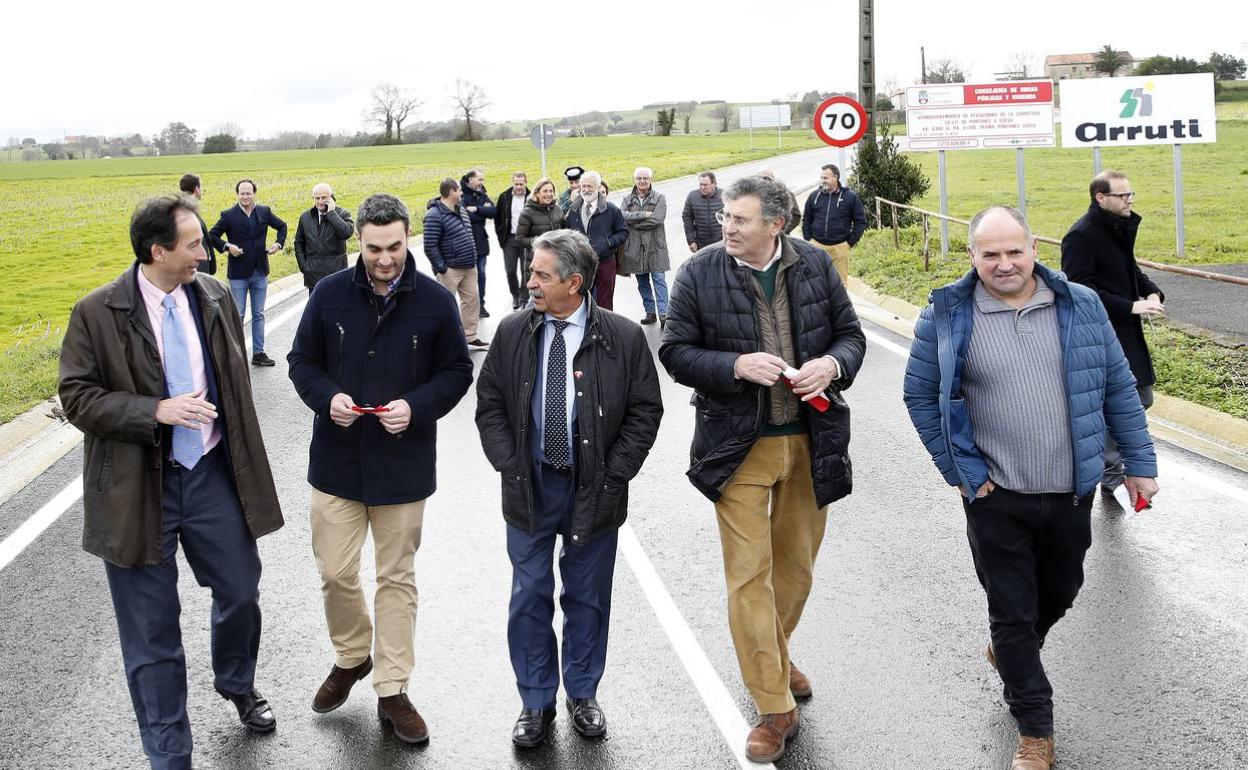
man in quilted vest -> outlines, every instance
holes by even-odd
[[[1083,581],[1083,561],[1091,542],[1090,513],[1094,491],[1103,471],[1102,454],[1106,426],[1121,449],[1126,469],[1126,486],[1138,510],[1158,493],[1154,450],[1130,368],[1097,293],[1035,262],[1035,241],[1021,213],[999,205],[980,212],[971,220],[968,242],[973,269],[959,281],[936,290],[918,322],[904,381],[904,398],[913,424],[948,484],[960,487],[975,570],[987,596],[991,640],[985,655],[1003,682],[1003,695],[1021,733],[1010,770],[1048,770],[1054,762],[1053,692],[1039,655],[1048,633],[1073,603]]]

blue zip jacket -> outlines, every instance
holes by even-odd
[[[423,238],[424,250],[435,274],[441,274],[448,268],[467,269],[477,267],[477,253],[472,231],[457,211],[452,211],[442,204],[438,198],[433,198],[428,204],[423,223]]]
[[[803,238],[828,245],[846,242],[852,247],[856,245],[868,227],[864,208],[859,195],[841,184],[836,193],[825,192],[821,187],[807,198],[801,222]]]
[[[486,220],[495,218],[497,213],[495,204],[489,196],[484,185],[479,191],[468,186],[468,175],[461,177],[462,204],[466,208],[475,206],[477,210],[468,212],[472,226],[472,230],[477,256],[482,257],[489,253],[489,242],[486,227]]]
[[[1156,457],[1132,373],[1097,293],[1084,286],[1068,282],[1063,274],[1036,263],[1034,271],[1054,291],[1061,336],[1074,461],[1074,495],[1077,499],[1094,490],[1104,471],[1103,456],[1106,427],[1119,444],[1128,476],[1155,478],[1157,474]],[[935,290],[917,323],[904,380],[904,400],[918,434],[947,483],[960,487],[967,500],[973,500],[977,490],[988,480],[988,467],[975,442],[967,409],[961,397],[961,378],[974,318],[972,299],[978,276],[973,269],[959,281]]]

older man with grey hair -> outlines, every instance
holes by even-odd
[[[613,297],[617,271],[616,252],[628,237],[629,229],[619,208],[609,202],[600,190],[601,176],[597,171],[587,171],[580,178],[581,195],[576,205],[569,210],[566,222],[568,228],[586,234],[598,259],[598,264],[591,291],[596,303],[606,309],[613,309]]]
[[[557,229],[536,238],[528,288],[534,302],[529,311],[513,313],[501,322],[478,378],[476,420],[485,453],[501,478],[507,549],[513,568],[507,640],[523,708],[511,734],[516,746],[532,748],[545,741],[556,712],[556,698],[561,678],[574,728],[585,737],[600,737],[606,733],[606,719],[596,697],[605,666],[617,532],[627,516],[629,481],[637,475],[656,437],[663,409],[657,373],[644,333],[638,325],[599,307],[589,294],[598,260],[588,239],[581,233]],[[563,588],[559,599],[563,610],[562,673],[554,629],[554,550],[557,536],[563,540],[558,559]]]
[[[653,171],[647,167],[638,167],[634,173],[635,185],[622,201],[621,209],[630,233],[619,255],[619,274],[635,276],[645,312],[640,324],[649,325],[658,321],[662,327],[666,322],[668,291],[665,273],[670,268],[665,227],[667,208],[665,196],[653,188]]]
[[[1039,655],[1048,634],[1073,603],[1084,579],[1083,561],[1091,542],[1090,512],[1094,490],[1101,478],[1105,428],[1123,450],[1127,488],[1139,511],[1157,492],[1157,462],[1133,376],[1097,293],[1036,262],[1035,241],[1020,211],[995,205],[978,213],[971,221],[968,235],[971,269],[961,280],[938,289],[918,320],[904,381],[904,397],[912,422],[947,484],[959,489],[976,574],[987,596],[990,638],[985,657],[1001,678],[1004,698],[1019,728],[1018,745],[1010,770],[1048,770],[1055,760],[1053,692]]]
[[[800,224],[802,216],[801,208],[797,203],[795,196],[791,189],[788,192],[789,210],[788,217],[784,229],[784,234],[789,235]],[[775,181],[776,177],[776,173],[774,169],[770,167],[766,167],[759,172],[759,175],[766,179]]]
[[[789,643],[812,587],[814,563],[824,535],[828,505],[852,491],[849,451],[850,413],[841,393],[851,385],[865,353],[865,338],[848,295],[830,261],[815,247],[784,235],[789,195],[784,184],[752,175],[734,182],[724,195],[724,209],[716,217],[723,227],[723,242],[703,248],[686,262],[676,277],[659,357],[675,381],[694,388],[695,422],[689,478],[716,506],[728,593],[729,623],[741,671],[760,716],[747,741],[746,754],[752,761],[771,762],[782,756],[799,723],[795,699],[812,695],[811,681],[790,662]]]
[[[321,279],[347,267],[347,243],[353,235],[354,225],[350,212],[338,206],[331,187],[326,183],[318,183],[312,190],[314,205],[300,216],[294,241],[294,248],[297,264],[304,277],[304,282],[309,294]]]

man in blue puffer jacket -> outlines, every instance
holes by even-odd
[[[480,297],[477,276],[477,254],[468,213],[461,203],[462,192],[459,183],[449,177],[440,184],[438,197],[429,201],[423,223],[423,240],[424,248],[437,281],[458,297],[461,321],[465,337],[470,349],[484,349],[489,344],[477,337],[480,306]]]
[[[936,290],[918,322],[905,375],[904,397],[912,422],[946,482],[961,489],[973,562],[988,599],[991,640],[985,655],[1003,679],[1004,695],[1021,733],[1011,770],[1047,770],[1054,761],[1052,690],[1041,663],[1040,651],[1049,630],[1072,604],[1083,581],[1083,559],[1091,543],[1090,516],[1093,493],[1103,471],[1102,456],[1106,427],[1121,447],[1131,498],[1145,503],[1157,493],[1155,455],[1134,379],[1105,310],[1094,292],[1035,262],[1035,242],[1021,213],[998,205],[979,212],[970,223],[969,240],[973,269],[961,280]]]

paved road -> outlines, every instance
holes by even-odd
[[[1220,336],[1242,344],[1248,344],[1248,286],[1244,286],[1156,270],[1144,270],[1166,295],[1165,305],[1168,317],[1183,324],[1209,330]],[[1221,274],[1248,277],[1248,263],[1222,265],[1198,265],[1199,269]]]
[[[430,501],[416,570],[422,597],[412,698],[430,723],[432,742],[421,750],[402,745],[378,727],[370,690],[361,686],[339,712],[315,716],[307,704],[332,660],[311,553],[304,474],[311,421],[284,373],[294,320],[268,335],[277,368],[253,372],[259,410],[288,524],[261,542],[265,630],[257,685],[273,701],[281,725],[272,736],[249,736],[211,688],[207,633],[209,598],[183,566],[183,619],[197,760],[204,768],[729,768],[744,737],[727,743],[711,714],[717,686],[740,716],[752,717],[752,705],[739,679],[727,627],[718,538],[711,506],[683,479],[693,415],[688,390],[662,377],[667,411],[656,447],[633,486],[630,528],[646,558],[622,554],[617,571],[611,650],[600,695],[611,725],[607,741],[581,742],[562,716],[551,744],[531,754],[513,751],[508,733],[519,707],[506,654],[505,625],[509,578],[496,477],[483,457],[472,420],[472,394],[441,423],[439,491]],[[867,362],[848,398],[854,410],[856,493],[833,507],[811,601],[793,643],[793,657],[813,679],[816,697],[802,706],[803,728],[780,768],[1002,768],[1009,762],[1015,734],[993,673],[983,661],[987,611],[969,559],[960,505],[927,460],[900,403],[903,340],[871,325]],[[1163,444],[1162,494],[1156,509],[1124,520],[1096,509],[1086,588],[1075,607],[1051,635],[1045,658],[1056,686],[1060,765],[1065,770],[1100,768],[1233,768],[1248,762],[1248,564],[1248,477]],[[82,505],[76,504],[0,573],[0,768],[139,767],[143,764],[102,567],[80,549]],[[80,472],[81,452],[76,450],[0,508],[0,539],[8,535]],[[810,153],[775,164],[782,179],[810,179],[825,154]],[[674,619],[655,611],[668,595],[689,638],[675,648],[663,628]],[[619,281],[616,308],[631,317],[642,313],[632,280]],[[496,265],[490,277],[490,304],[505,307],[506,283]],[[708,660],[710,680],[690,677],[686,661]],[[673,204],[693,185],[659,185]],[[679,205],[672,205],[668,234],[679,245]],[[644,580],[651,564],[664,594]],[[698,686],[713,694],[709,708]],[[647,331],[657,350],[658,329]]]

